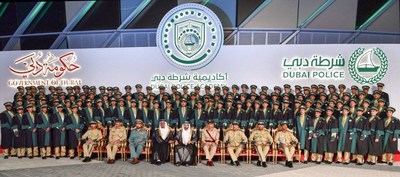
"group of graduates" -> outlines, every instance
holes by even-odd
[[[269,88],[264,85],[258,93],[257,86],[251,84],[250,88],[245,84],[228,87],[215,87],[212,95],[210,86],[205,86],[203,95],[197,85],[192,93],[185,85],[180,93],[176,86],[172,86],[169,94],[164,86],[159,87],[159,93],[155,94],[150,86],[146,87],[146,93],[142,93],[142,84],[135,85],[136,92],[132,93],[131,85],[126,86],[124,95],[117,87],[99,87],[100,94],[95,86],[82,86],[66,87],[66,92],[60,87],[50,86],[48,95],[44,86],[19,87],[12,102],[4,102],[5,110],[0,114],[2,139],[1,144],[5,158],[15,155],[19,158],[40,156],[44,159],[52,156],[52,149],[56,160],[67,155],[73,160],[80,137],[84,142],[84,162],[90,161],[91,152],[101,139],[107,139],[108,164],[115,163],[115,154],[125,139],[128,143],[133,164],[139,163],[138,158],[147,140],[151,139],[153,144],[152,163],[159,165],[168,160],[170,144],[174,144],[174,162],[178,165],[192,165],[197,152],[195,144],[200,136],[206,155],[208,166],[213,166],[212,160],[219,140],[225,143],[233,165],[239,165],[237,157],[248,140],[256,146],[260,157],[257,165],[266,167],[265,158],[271,144],[276,143],[285,153],[288,167],[292,167],[295,144],[299,143],[301,152],[304,157],[303,163],[307,163],[311,154],[311,161],[319,164],[323,160],[328,164],[333,162],[336,153],[336,163],[349,164],[352,160],[359,165],[364,164],[364,157],[367,157],[367,163],[373,165],[379,161],[393,165],[393,154],[397,153],[397,143],[400,133],[400,122],[393,115],[395,108],[389,106],[389,95],[383,91],[384,83],[377,83],[377,90],[370,92],[370,86],[351,86],[350,91],[342,83],[337,87],[330,84],[326,90],[325,85],[295,86],[294,91],[287,83],[283,87],[275,86],[270,94]]]

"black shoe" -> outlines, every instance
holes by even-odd
[[[8,159],[8,156],[4,156],[4,159]]]
[[[55,157],[56,161],[57,160],[61,158],[58,156]]]
[[[342,163],[345,165],[349,165],[349,163],[347,162]]]
[[[22,159],[24,157],[20,156],[19,155],[18,159]]]
[[[235,161],[236,166],[240,166],[240,165],[239,161]]]
[[[41,158],[44,160],[47,159],[45,156]]]
[[[154,164],[158,165],[161,165],[161,161],[158,161]]]
[[[335,161],[336,164],[342,163],[339,161]]]
[[[257,161],[257,166],[261,166],[261,161]]]
[[[389,166],[393,166],[393,163],[391,162],[388,163]]]
[[[262,165],[265,169],[267,166],[266,162],[262,162]]]
[[[316,164],[321,164],[321,162],[317,161]]]
[[[300,161],[296,159],[294,159],[294,160],[292,161],[296,163]]]
[[[232,161],[234,160],[231,160],[230,162],[230,166],[231,164],[232,166],[236,164]]]
[[[87,160],[89,161],[87,162],[91,162],[91,160],[92,160],[89,156]]]
[[[81,161],[84,162],[88,162],[88,158],[86,157]]]
[[[70,158],[71,160],[75,158],[76,157],[72,156]]]
[[[362,163],[356,163],[356,165],[360,166],[364,164]]]
[[[30,156],[27,158],[32,159],[33,159],[33,156]]]
[[[288,162],[288,166],[289,168],[293,168],[293,162]]]
[[[285,166],[288,166],[288,161],[286,159],[285,163]]]
[[[371,162],[370,165],[376,165],[376,163]]]
[[[326,164],[332,164],[332,162],[328,161],[326,161]]]
[[[301,163],[306,164],[308,163],[308,161],[304,161]]]

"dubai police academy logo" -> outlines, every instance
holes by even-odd
[[[211,62],[217,55],[223,43],[223,30],[222,25],[215,13],[203,5],[191,3],[187,3],[176,7],[169,11],[162,19],[157,31],[157,45],[161,51],[165,59],[171,64],[179,69],[188,70],[194,70],[202,68]]]
[[[354,51],[350,58],[349,64],[348,66],[349,72],[352,78],[357,82],[361,84],[374,84],[380,81],[385,75],[387,71],[388,67],[388,62],[387,58],[385,54],[382,50],[378,48],[374,48],[369,50],[365,50],[364,48],[359,48],[355,51]]]

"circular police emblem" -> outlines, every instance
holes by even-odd
[[[157,31],[157,45],[166,60],[175,67],[185,70],[194,70],[202,68],[211,62],[217,55],[223,43],[223,30],[222,25],[215,13],[203,5],[191,3],[187,3],[176,7],[169,11],[162,19]]]
[[[385,75],[387,71],[388,67],[388,62],[387,58],[385,54],[381,49],[377,48],[366,50],[366,52],[364,48],[358,48],[351,56],[349,62],[349,73],[353,79],[357,82],[361,84],[374,84],[380,81]]]

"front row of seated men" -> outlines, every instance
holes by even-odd
[[[176,166],[185,165],[183,166],[196,165],[197,148],[196,144],[197,140],[196,134],[196,130],[192,129],[189,122],[185,122],[175,135],[166,121],[160,120],[159,129],[152,135],[151,140],[148,140],[148,132],[142,120],[137,118],[135,127],[131,131],[129,138],[127,138],[126,129],[122,124],[121,120],[117,119],[114,127],[110,129],[108,143],[106,146],[108,159],[107,163],[111,164],[115,163],[115,155],[126,139],[128,140],[131,160],[130,163],[135,164],[140,163],[139,156],[145,147],[147,142],[152,142],[152,153],[151,164],[161,165],[169,160],[173,160]],[[256,129],[252,131],[249,139],[256,149],[259,155],[257,166],[267,167],[266,161],[266,157],[270,149],[271,144],[275,142],[284,153],[286,157],[286,166],[293,167],[292,164],[295,147],[298,141],[291,131],[287,129],[287,122],[282,123],[282,130],[277,133],[274,140],[269,132],[265,127],[263,122],[259,122]],[[231,128],[227,131],[222,142],[226,145],[231,160],[230,164],[238,166],[240,165],[238,158],[248,140],[245,134],[239,127],[239,123],[234,121]],[[201,142],[207,161],[206,166],[214,166],[212,160],[217,150],[220,133],[215,127],[213,120],[209,120],[206,127],[201,133]],[[89,162],[94,147],[98,145],[102,137],[102,132],[98,130],[96,121],[92,121],[89,129],[81,138],[86,142],[83,144],[84,158],[83,162]],[[171,150],[171,144],[174,144],[174,159],[169,159]]]

